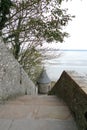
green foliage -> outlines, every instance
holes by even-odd
[[[28,0],[25,1],[19,2],[14,3],[15,5],[14,9],[12,9],[11,17],[9,23],[8,21],[8,26],[6,26],[5,31],[7,27],[8,29],[8,31],[6,35],[5,36],[3,31],[3,36],[7,43],[10,40],[14,41],[14,45],[15,43],[15,37],[19,37],[19,42],[27,42],[32,39],[32,40],[36,40],[41,41],[42,39],[42,44],[45,39],[48,42],[54,41],[54,40],[59,42],[63,42],[64,38],[65,37],[69,35],[64,35],[68,33],[63,32],[63,27],[67,25],[69,20],[71,20],[71,16],[67,14],[67,10],[65,10],[61,9],[59,5],[60,5],[61,1],[62,0],[54,0],[52,3],[52,0],[41,0],[43,1],[36,0],[32,0],[30,4],[30,1]],[[24,41],[23,34],[26,37]],[[27,41],[25,40],[28,39]]]
[[[4,25],[6,22],[8,18],[7,16],[10,12],[10,7],[12,6],[12,2],[9,0],[0,0],[0,31],[4,26]]]
[[[23,51],[19,57],[19,62],[30,77],[34,82],[35,84],[37,81],[38,75],[39,75],[42,69],[42,65],[41,67],[42,63],[42,57],[40,53],[33,47],[29,49],[29,47],[27,50]]]

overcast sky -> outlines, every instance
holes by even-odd
[[[66,3],[66,1],[63,5],[64,7],[68,7],[70,13],[74,15],[75,13],[76,17],[77,18],[74,18],[72,22],[70,22],[66,29],[67,29],[68,33],[69,31],[70,36],[67,40],[66,38],[65,41],[61,46],[60,44],[60,48],[71,49],[87,49],[87,0],[73,0],[71,1]]]

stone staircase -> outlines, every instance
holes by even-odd
[[[41,96],[30,96],[26,95],[17,98],[13,100],[6,101],[6,103],[4,104],[0,104],[0,130],[77,130],[76,125],[67,106],[66,105],[63,101],[55,96],[39,95]]]

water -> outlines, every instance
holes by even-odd
[[[54,51],[54,54],[57,55],[60,53],[61,53],[61,56],[57,58],[57,57],[53,59],[45,60],[45,67],[47,71],[47,73],[50,78],[50,79],[55,81],[58,80],[58,79],[63,71],[64,70],[76,71],[77,72],[87,74],[87,51],[83,51],[83,50],[80,51],[74,50],[70,51]],[[52,52],[53,54],[53,51]]]

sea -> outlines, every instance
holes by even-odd
[[[45,60],[44,64],[46,71],[48,75],[52,82],[53,81],[57,81],[61,75],[64,70],[69,71],[77,71],[75,72],[87,75],[87,50],[52,50],[51,49],[50,54],[54,55],[52,54],[56,55],[54,57],[55,58],[50,58]],[[57,55],[59,55],[57,58],[56,54]]]

